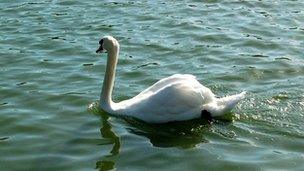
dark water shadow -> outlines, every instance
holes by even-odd
[[[216,124],[230,123],[233,121],[233,117],[232,112],[228,114],[217,118],[212,118],[206,117],[194,119],[186,121],[171,122],[159,124],[155,124],[147,123],[137,119],[129,117],[123,117],[126,129],[131,133],[138,135],[143,136],[149,139],[153,146],[165,148],[174,147],[186,149],[187,148],[193,148],[200,144],[209,142],[205,136],[210,134],[213,130],[213,125]]]
[[[124,118],[126,128],[130,133],[142,136],[148,138],[153,146],[158,147],[167,148],[171,147],[184,148],[192,148],[201,143],[206,143],[209,141],[204,138],[204,133],[209,132],[212,124],[208,121],[204,119],[196,119],[187,121],[177,122],[172,122],[161,124],[152,124],[148,123],[132,118]]]

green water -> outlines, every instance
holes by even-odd
[[[8,2],[0,1],[0,140],[0,170],[126,170],[130,171],[153,170],[172,170],[177,171],[192,170],[304,170],[304,150],[304,64],[304,2],[299,0],[269,1],[224,0],[192,1],[93,1],[67,0],[25,1],[13,0]],[[152,125],[134,120],[110,117],[96,108],[99,97],[106,61],[105,55],[95,55],[99,40],[102,35],[112,35],[118,39],[121,45],[121,49],[113,98],[118,101],[132,97],[158,80],[176,73],[187,73],[195,75],[201,83],[209,87],[219,96],[236,93],[245,90],[249,92],[247,98],[239,104],[228,121],[218,120],[211,124],[201,120],[160,125]]]

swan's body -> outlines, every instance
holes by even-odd
[[[213,116],[220,116],[232,110],[239,101],[245,97],[245,92],[235,95],[229,96],[222,98],[216,98],[210,89],[200,84],[193,75],[183,74],[176,74],[166,78],[162,79],[132,98],[118,103],[113,102],[111,97],[114,83],[115,71],[119,50],[119,44],[112,36],[107,36],[100,40],[100,48],[95,52],[102,52],[104,49],[108,51],[107,67],[100,99],[100,107],[108,113],[119,115],[125,115],[134,117],[150,123],[163,123],[167,122],[188,120],[201,117],[202,111],[208,111]]]

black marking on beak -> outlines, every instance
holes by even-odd
[[[103,44],[103,40],[102,38],[99,42],[99,45],[102,45]]]
[[[99,42],[100,47],[96,50],[96,53],[102,53],[103,51],[103,46],[102,48],[103,44],[103,40],[102,38]]]
[[[102,45],[96,50],[96,53],[100,53],[104,51],[103,50]]]

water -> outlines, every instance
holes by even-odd
[[[147,170],[302,170],[304,166],[304,112],[304,68],[303,64],[304,38],[304,5],[302,1],[244,1],[232,1],[224,0],[163,2],[159,1],[92,1],[88,2],[61,0],[35,1],[15,1],[1,2],[0,19],[0,78],[0,162],[1,170]],[[102,35],[112,35],[118,39],[121,45],[121,50],[114,93],[114,99],[118,101],[131,97],[158,80],[175,73],[189,73],[197,76],[198,80],[221,96],[235,93],[245,90],[249,92],[247,99],[240,103],[228,120],[218,120],[211,124],[201,120],[161,125],[150,125],[135,120],[110,117],[96,108],[99,96],[106,63],[105,56],[94,54]]]

